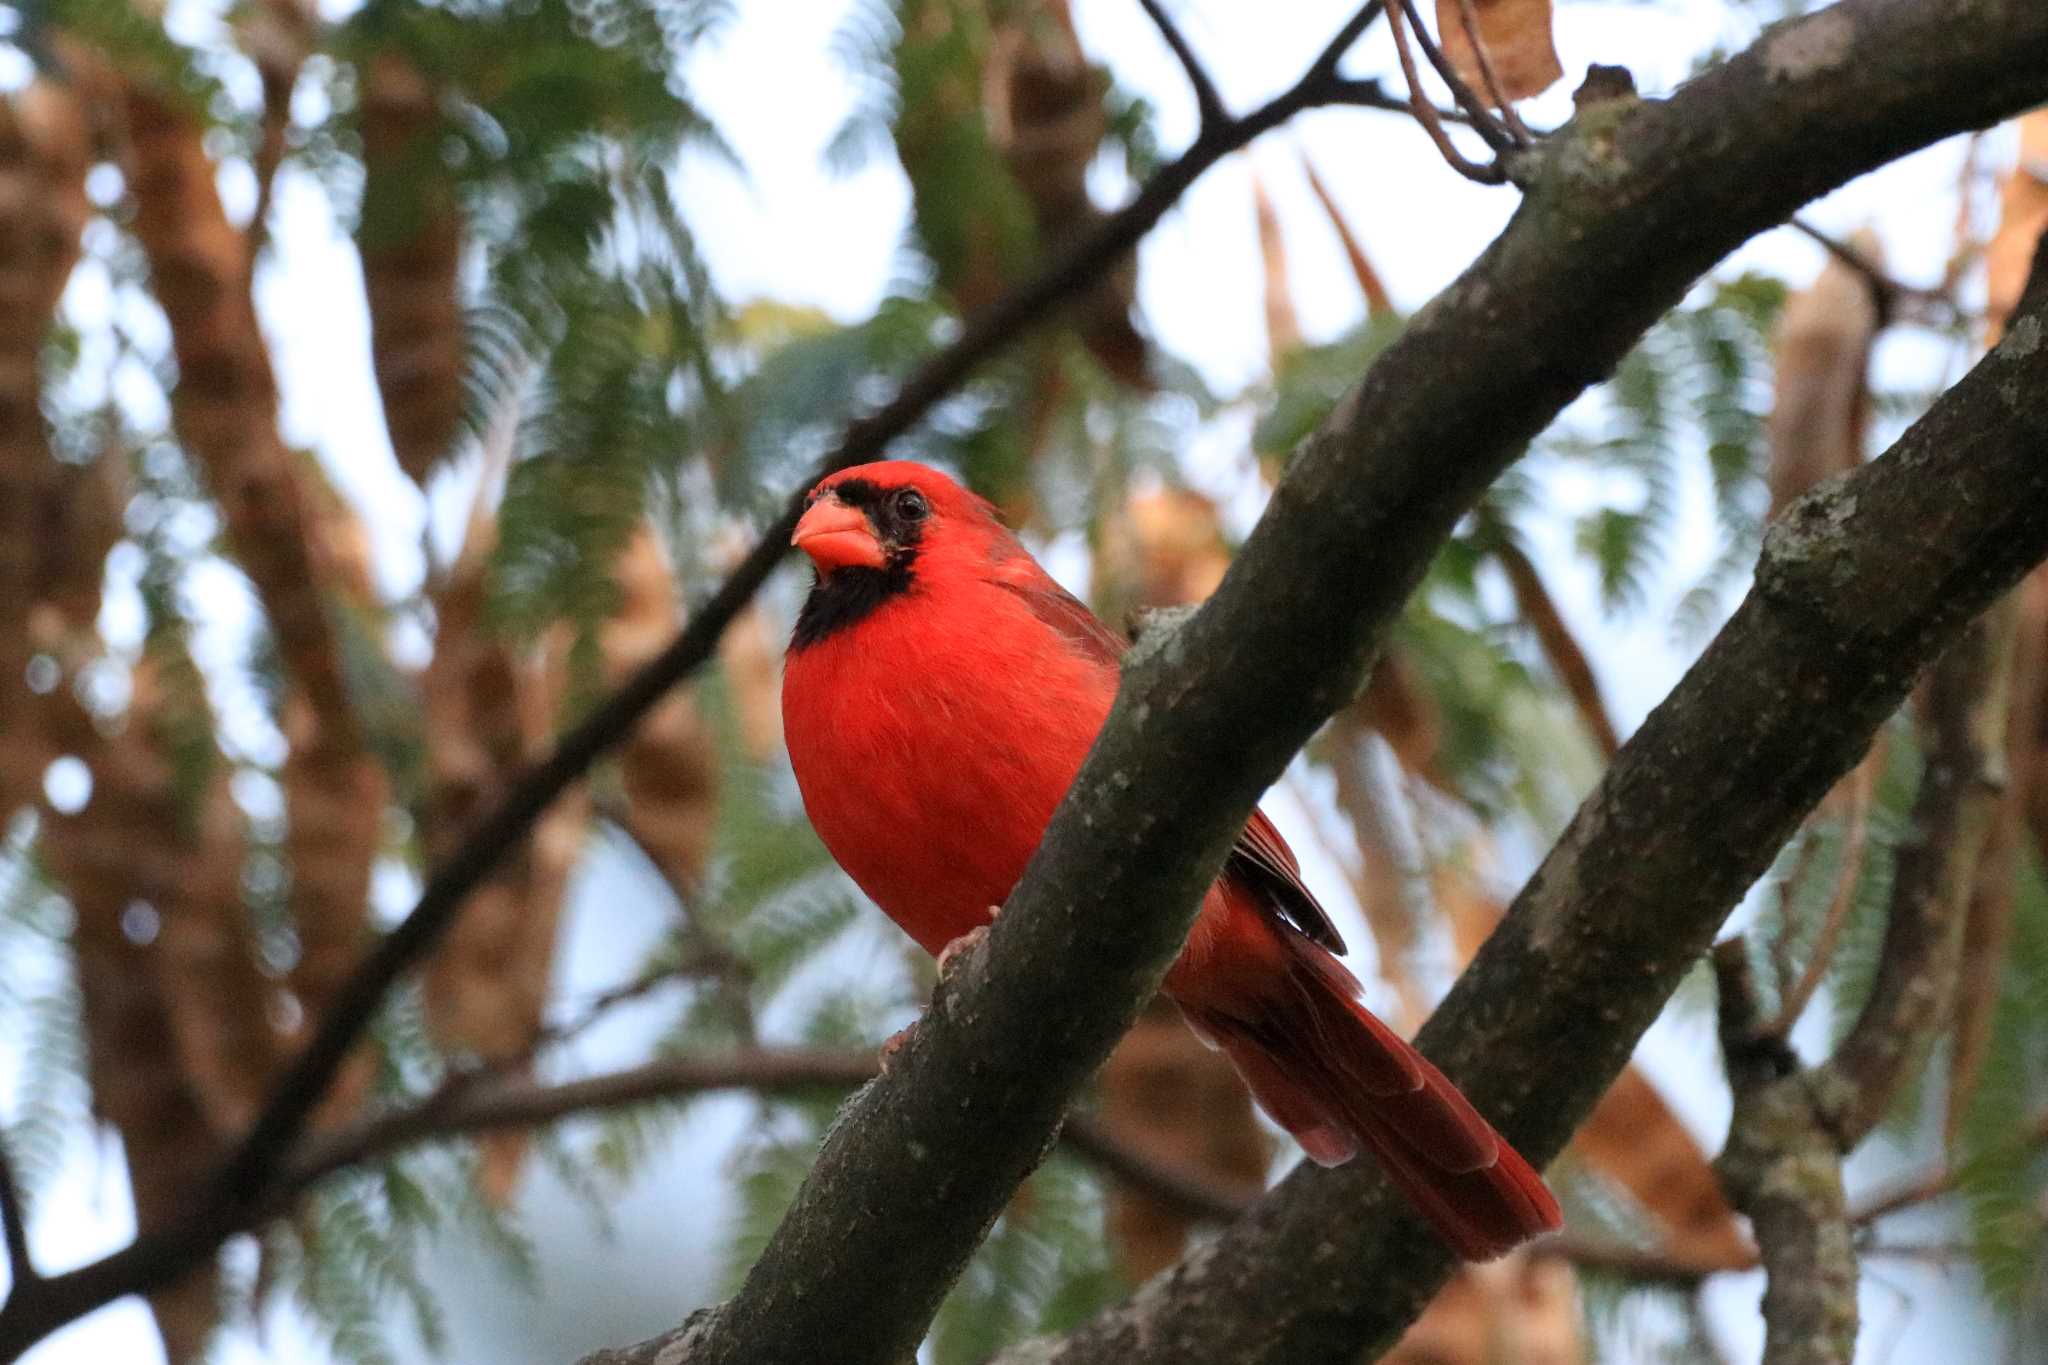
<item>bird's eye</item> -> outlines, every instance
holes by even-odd
[[[920,522],[927,518],[930,512],[930,506],[924,495],[914,488],[901,490],[895,497],[893,503],[893,510],[904,522],[915,523]]]

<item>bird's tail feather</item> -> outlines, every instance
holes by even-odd
[[[1356,979],[1321,947],[1296,939],[1285,985],[1254,1018],[1190,1008],[1190,1018],[1230,1056],[1263,1108],[1322,1165],[1341,1164],[1362,1147],[1371,1151],[1397,1186],[1464,1260],[1489,1260],[1561,1224],[1561,1210],[1541,1178],[1431,1063],[1358,1003]]]

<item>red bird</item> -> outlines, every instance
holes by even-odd
[[[1052,580],[985,503],[934,469],[894,460],[844,470],[817,485],[792,539],[817,568],[789,647],[782,703],[788,747],[807,813],[827,848],[861,888],[908,934],[933,955],[987,923],[1017,882],[1112,706],[1124,642]],[[1436,1068],[1359,1004],[1359,983],[1335,958],[1344,945],[1270,820],[1254,811],[1163,984],[1195,1029],[1228,1055],[1262,1106],[1318,1163],[1335,1166],[1367,1148],[1460,1257],[1487,1260],[1561,1223],[1559,1205],[1539,1177]]]

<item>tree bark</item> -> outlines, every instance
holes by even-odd
[[[1415,321],[1298,455],[1264,519],[1211,603],[1132,653],[1115,711],[1004,914],[958,965],[887,1077],[851,1102],[785,1223],[733,1301],[608,1362],[799,1359],[829,1340],[838,1360],[904,1359],[982,1232],[1045,1147],[1073,1090],[1106,1053],[1154,987],[1247,810],[1319,722],[1358,692],[1382,632],[1458,516],[1564,404],[1600,375],[1718,257],[1814,195],[1928,141],[2048,98],[2048,12],[2029,0],[1853,0],[1768,32],[1755,47],[1662,101],[1598,100],[1516,169],[1530,196],[1502,239]],[[1721,918],[1946,639],[2048,549],[2048,471],[2036,454],[2048,417],[2026,405],[2048,376],[2039,330],[2025,330],[1939,404],[1881,469],[1815,496],[1773,528],[1753,596],[1708,655],[1631,743],[1421,1041],[1525,1153],[1554,1154],[1601,1092]],[[1020,1347],[1013,1360],[1337,1361],[1387,1341],[1441,1282],[1449,1262],[1365,1166],[1299,1173],[1233,1231],[1067,1342]]]

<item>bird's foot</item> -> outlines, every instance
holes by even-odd
[[[975,947],[987,936],[989,924],[978,925],[947,943],[936,957],[937,974],[943,979],[949,974],[952,964],[960,957]],[[1000,906],[990,906],[989,919],[991,924],[1000,912]]]
[[[895,1032],[881,1044],[878,1053],[878,1070],[883,1075],[888,1075],[893,1057],[907,1041],[915,1026],[915,1023]]]

